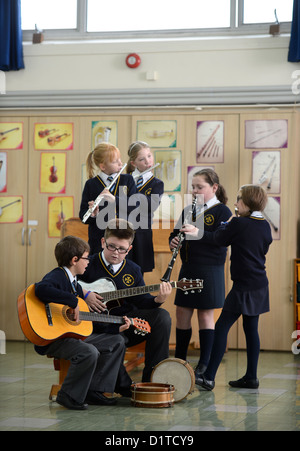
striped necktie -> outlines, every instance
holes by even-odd
[[[111,264],[109,264],[107,268],[108,268],[108,269],[111,274],[115,274],[114,273],[113,265]]]
[[[72,285],[73,290],[75,295],[79,294],[78,293],[77,290],[77,281],[75,280],[73,280]]]
[[[137,180],[136,187],[139,188],[143,185],[143,178],[141,175]]]

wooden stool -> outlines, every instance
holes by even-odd
[[[137,366],[144,363],[145,357],[145,341],[135,346],[128,348],[125,354],[125,366],[127,371],[129,372]],[[53,384],[51,388],[49,396],[49,400],[55,401],[57,394],[61,387],[66,376],[70,365],[70,361],[63,359],[57,359],[52,357],[48,355],[47,358],[53,358],[54,368],[57,371],[59,371],[59,380],[58,384]]]

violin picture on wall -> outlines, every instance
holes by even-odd
[[[73,134],[74,123],[34,123],[34,150],[73,150],[74,132]]]
[[[42,152],[40,160],[40,193],[47,193],[64,194],[66,191],[66,153],[58,153]]]
[[[64,222],[68,219],[74,216],[74,200],[73,196],[58,196],[56,197],[48,197],[48,237],[51,238],[51,237],[56,238],[61,236],[61,229]]]

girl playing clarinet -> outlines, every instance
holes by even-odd
[[[208,364],[214,337],[214,309],[223,307],[225,294],[224,267],[226,256],[226,247],[215,244],[205,244],[200,240],[184,240],[180,252],[182,263],[179,278],[204,279],[204,286],[202,292],[184,294],[177,291],[175,300],[176,310],[176,346],[175,357],[186,360],[188,347],[192,333],[191,320],[194,310],[197,310],[199,330],[200,352],[200,358],[195,370],[196,381],[205,370]],[[220,185],[218,175],[211,169],[203,169],[194,174],[192,181],[192,196],[203,195],[204,206],[196,215],[204,215],[204,231],[215,231],[221,223],[231,217],[231,212],[226,205],[227,199],[225,189]],[[171,250],[177,246],[179,229],[177,224],[169,239]]]

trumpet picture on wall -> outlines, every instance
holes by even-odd
[[[197,124],[196,157],[196,162],[201,164],[210,163],[220,163],[224,162],[224,121],[198,121]]]
[[[155,148],[173,148],[177,146],[177,121],[173,120],[168,121],[160,120],[153,120],[149,121],[137,121],[137,140],[147,142],[150,147]]]
[[[74,133],[73,132],[73,123],[34,123],[34,146],[35,150],[73,150]]]
[[[252,151],[252,183],[262,185],[266,189],[267,193],[278,194],[280,193],[280,179],[281,157],[280,151]]]

